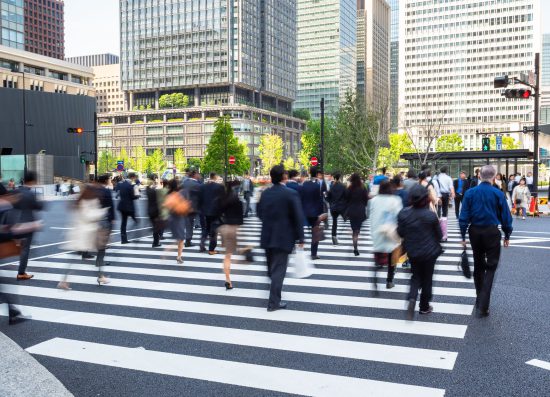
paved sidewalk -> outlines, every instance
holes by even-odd
[[[59,380],[30,355],[9,338],[0,332],[0,351],[2,357],[0,361],[0,376],[2,380],[0,383],[0,396],[21,397],[69,397],[73,396],[63,385]]]

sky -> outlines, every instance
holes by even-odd
[[[119,0],[65,0],[65,38],[66,44],[65,53],[66,57],[84,55],[107,53],[112,53],[118,55],[120,51],[119,42],[119,23],[118,8]],[[541,0],[541,21],[550,21],[550,0]],[[542,33],[550,33],[550,24],[542,23]]]

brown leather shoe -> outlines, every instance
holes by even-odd
[[[213,250],[215,251],[209,251],[208,254],[210,255],[214,255],[219,254],[219,251]]]
[[[26,273],[24,274],[18,274],[17,276],[17,280],[28,280],[34,277],[33,275],[30,275]]]

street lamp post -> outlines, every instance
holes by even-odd
[[[22,99],[23,105],[23,142],[24,162],[24,175],[26,175],[28,170],[27,165],[27,130],[26,107],[26,95],[25,78],[25,74],[24,69],[22,72],[21,70],[23,82],[23,91],[22,95],[23,101]]]
[[[227,120],[225,114],[224,117],[224,166],[224,181],[227,182],[228,176],[228,147],[227,126]]]
[[[321,98],[320,107],[321,112],[320,129],[320,147],[321,173],[324,174],[325,160],[324,134],[325,124],[325,102],[324,98]]]

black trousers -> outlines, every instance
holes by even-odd
[[[127,236],[127,226],[128,218],[131,217],[136,223],[135,213],[132,212],[120,211],[121,217],[121,223],[120,227],[121,237],[121,241],[125,242],[128,241]]]
[[[331,210],[332,221],[332,236],[336,237],[337,235],[337,229],[338,225],[337,221],[339,216],[343,216],[342,212],[334,210]]]
[[[462,194],[456,194],[454,199],[455,209],[456,218],[458,219],[459,218],[461,202],[462,202],[463,196]]]
[[[163,229],[162,225],[162,221],[158,218],[154,217],[150,217],[150,221],[153,229],[153,246],[158,245],[160,244],[160,240],[162,233],[162,229]]]
[[[421,289],[420,304],[420,310],[426,310],[429,308],[429,304],[432,298],[432,286],[434,269],[437,257],[433,258],[409,258],[411,265],[412,274],[408,299],[416,301],[418,296],[418,290]]]
[[[312,235],[311,250],[311,256],[317,256],[319,242],[313,242],[313,237]],[[312,231],[314,226],[317,221],[318,217],[308,217],[307,219]]]
[[[21,242],[21,248],[19,265],[18,270],[18,274],[21,275],[25,274],[27,268],[33,236],[33,233],[29,233]]]
[[[474,257],[474,280],[477,296],[476,304],[481,311],[485,311],[489,309],[491,292],[496,271],[499,262],[501,249],[501,240],[502,236],[497,226],[478,226],[472,225],[469,229],[469,235]]]
[[[268,307],[277,308],[281,300],[281,295],[283,284],[287,269],[289,253],[282,250],[272,248],[274,249],[266,249],[266,255],[268,274],[271,279],[270,295],[269,298]]]
[[[245,200],[245,207],[244,216],[247,217],[248,217],[250,210],[250,202],[252,194],[248,191],[243,193],[243,196]]]
[[[209,245],[208,250],[213,252],[216,248],[217,244],[217,228],[219,227],[220,223],[219,217],[215,216],[204,216],[205,224],[202,228],[201,243],[201,247],[204,246],[207,237],[209,237]]]
[[[449,207],[450,197],[449,193],[442,193],[441,201],[442,203],[438,208],[438,216],[443,217],[447,218],[448,216],[448,211]]]

